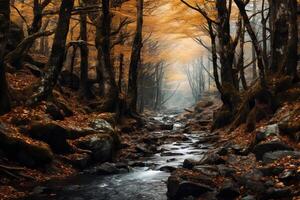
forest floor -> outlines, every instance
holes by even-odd
[[[24,197],[35,186],[49,180],[60,179],[76,175],[81,171],[106,161],[123,162],[127,166],[136,166],[143,165],[142,161],[129,162],[158,152],[157,147],[167,141],[182,141],[186,139],[185,134],[202,134],[210,132],[214,112],[221,106],[221,102],[215,98],[208,97],[199,102],[195,107],[177,116],[176,120],[186,125],[173,135],[148,136],[150,131],[173,130],[174,121],[165,118],[166,124],[153,118],[156,113],[146,112],[142,123],[135,120],[126,118],[116,123],[114,113],[103,113],[97,112],[97,100],[88,103],[72,90],[56,88],[54,92],[54,97],[51,101],[43,102],[34,107],[19,106],[14,108],[10,113],[0,117],[0,199],[15,199]],[[168,195],[171,199],[192,196],[198,199],[291,199],[296,200],[300,199],[300,146],[299,142],[300,134],[299,126],[300,122],[300,100],[294,102],[286,103],[271,117],[258,123],[255,130],[250,133],[245,133],[245,124],[232,131],[227,127],[215,131],[200,143],[209,143],[215,147],[203,157],[185,160],[182,167],[175,170],[167,181]],[[9,75],[8,79],[14,89],[21,89],[36,81],[29,70],[23,70],[13,75]]]

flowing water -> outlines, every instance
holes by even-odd
[[[81,175],[63,181],[51,182],[42,187],[40,186],[34,189],[35,194],[27,199],[34,200],[166,200],[167,198],[166,194],[167,190],[166,183],[170,173],[158,170],[165,166],[180,167],[185,159],[190,158],[200,158],[206,148],[205,146],[201,147],[194,145],[198,140],[199,135],[192,135],[190,134],[186,136],[190,139],[183,142],[176,142],[169,144],[165,144],[159,147],[160,148],[164,149],[164,155],[159,153],[145,159],[145,162],[149,164],[150,167],[139,167],[133,168],[130,172],[122,174],[103,176]],[[174,133],[176,129],[182,128],[182,124],[178,123],[175,123],[173,131],[169,131],[168,134]],[[157,120],[163,120],[162,116],[154,118]]]

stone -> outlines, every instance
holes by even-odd
[[[175,176],[170,176],[168,179],[168,185],[167,183],[168,189],[168,190],[167,194],[169,198],[169,199],[173,200],[182,199],[190,196],[197,197],[205,193],[213,191],[213,190],[214,189],[207,185],[199,183],[195,183],[190,181],[181,181]]]
[[[51,149],[56,153],[67,153],[71,152],[71,147],[67,141],[68,137],[68,130],[61,126],[52,122],[44,121],[40,122],[34,122],[31,124],[28,132],[30,137],[45,142],[50,145]]]
[[[190,169],[194,169],[192,168],[198,164],[200,162],[195,160],[189,159],[185,159],[183,162],[183,168]]]
[[[226,162],[223,158],[216,153],[209,153],[211,154],[206,154],[199,162],[200,165],[210,164],[212,165],[225,164]]]
[[[229,177],[233,176],[236,172],[237,171],[233,168],[228,167],[223,164],[218,165],[216,166],[220,175],[222,176]]]
[[[44,167],[51,163],[53,159],[53,154],[51,150],[48,145],[42,142],[34,141],[30,138],[23,136],[22,137],[11,133],[5,126],[0,123],[0,149],[10,158],[16,159],[19,162],[29,167]]]
[[[161,153],[161,156],[178,156],[185,155],[183,153],[179,153],[169,152],[165,152]]]
[[[249,195],[242,197],[242,199],[240,200],[256,200],[255,196],[251,195]]]
[[[300,172],[295,171],[297,170],[291,170],[287,169],[282,172],[282,173],[278,175],[278,179],[283,182],[287,185],[290,185],[290,183],[297,182],[299,183],[300,181]]]
[[[219,191],[218,195],[217,193],[217,198],[221,200],[233,200],[237,198],[240,194],[239,188],[237,184],[231,180],[230,179],[226,179],[228,180],[225,180]]]
[[[255,145],[255,146],[252,151],[255,155],[257,160],[262,160],[265,153],[277,151],[284,150],[291,151],[294,149],[285,144],[280,141],[272,141],[270,142],[262,143]]]
[[[163,166],[158,169],[161,171],[168,172],[172,172],[176,170],[176,167],[172,166]]]
[[[263,173],[263,176],[277,176],[282,172],[284,171],[284,168],[279,166],[272,166],[268,167],[262,167],[258,169]]]
[[[76,154],[71,154],[66,156],[67,161],[75,167],[80,169],[84,169],[90,164],[91,160],[91,156],[89,154],[85,153],[80,154],[78,153],[74,153]]]
[[[160,125],[159,128],[161,130],[173,130],[173,124],[168,123],[164,123]]]
[[[117,174],[119,173],[119,169],[115,166],[115,164],[107,162],[106,162],[92,168],[93,169],[86,170],[84,171],[90,174],[103,175],[108,175]]]
[[[114,132],[114,130],[112,126],[106,121],[102,119],[98,118],[96,119],[94,119],[90,121],[89,126],[95,130],[99,132],[105,133],[109,133],[107,134]]]
[[[102,162],[109,161],[112,159],[113,155],[117,148],[116,147],[114,140],[110,135],[106,134],[93,134],[95,135],[90,135],[83,137],[80,138],[74,142],[74,145],[80,148],[85,150],[89,150],[93,153],[92,154],[93,161],[98,162]]]
[[[269,152],[264,154],[262,160],[265,163],[271,163],[284,157],[290,156],[291,157],[295,159],[300,159],[300,151],[291,151],[288,150],[284,151],[277,151]]]
[[[64,119],[64,115],[60,109],[54,104],[52,103],[48,103],[46,106],[46,113],[50,115],[50,117],[54,120],[62,120]]]
[[[204,184],[191,182],[190,181],[186,181],[179,184],[178,190],[176,194],[177,197],[183,197],[190,196],[197,197],[207,192],[211,192],[214,189],[209,186]]]
[[[281,198],[289,199],[287,198],[291,197],[292,192],[291,189],[287,188],[268,188],[266,192],[263,196],[262,199],[283,199]]]

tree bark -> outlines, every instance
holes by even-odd
[[[108,0],[102,0],[102,14],[100,22],[101,22],[101,26],[100,37],[99,36],[100,42],[100,49],[99,47],[100,53],[100,65],[103,70],[104,92],[105,101],[103,103],[103,109],[106,111],[115,111],[117,107],[118,93],[118,88],[115,79],[114,71],[113,67],[111,63],[111,20],[110,5],[110,1]]]
[[[92,94],[89,92],[88,79],[88,70],[89,62],[88,64],[89,50],[87,44],[88,39],[87,34],[87,15],[85,14],[80,14],[80,37],[83,42],[80,46],[81,60],[80,66],[81,72],[81,76],[80,74],[81,80],[81,85],[80,83],[81,89],[81,93],[86,97],[88,97]]]
[[[5,72],[4,54],[5,52],[7,41],[7,36],[9,31],[10,21],[10,1],[8,0],[0,0],[0,115],[1,115],[9,111],[10,111],[10,102],[9,98],[8,87]]]
[[[137,90],[138,92],[137,84],[138,70],[138,66],[140,62],[141,50],[143,45],[142,42],[143,19],[143,8],[144,0],[137,0],[137,19],[136,32],[132,47],[131,59],[130,63],[129,74],[128,93],[129,99],[129,107],[131,111],[131,112],[136,113],[137,109]]]
[[[56,84],[63,65],[64,60],[65,56],[66,42],[69,29],[71,14],[74,4],[74,0],[63,0],[60,7],[59,18],[52,47],[52,51],[49,60],[47,64],[48,72],[45,77],[42,78],[41,84],[38,88],[37,93],[33,95],[33,96],[29,103],[30,104],[43,100],[50,96],[52,93],[52,91]]]

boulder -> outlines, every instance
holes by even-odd
[[[113,137],[107,134],[95,134],[93,135],[88,135],[84,137],[82,137],[75,141],[73,144],[79,148],[86,150],[91,150],[92,154],[93,161],[100,162],[110,161],[112,159],[113,155],[117,148],[114,141]]]
[[[279,151],[269,152],[264,154],[262,159],[264,163],[270,163],[280,159],[284,157],[290,156],[291,157],[295,159],[300,159],[300,152],[298,151],[293,151],[288,150],[284,151]]]
[[[291,189],[287,188],[268,188],[266,192],[263,196],[262,199],[290,199],[291,195],[292,197],[292,193]]]
[[[200,162],[195,160],[189,159],[185,159],[183,163],[183,168],[190,169],[191,169],[199,163]]]
[[[256,142],[258,143],[264,140],[268,137],[272,135],[279,135],[279,129],[278,124],[271,124],[273,125],[269,125],[265,127],[263,127],[259,129],[257,134],[256,137]]]
[[[229,179],[228,179],[226,180],[225,180],[218,193],[217,198],[221,200],[233,200],[237,198],[240,194],[239,187],[236,183]]]
[[[85,168],[90,164],[91,160],[91,156],[89,154],[85,153],[80,153],[82,154],[76,153],[72,154],[66,156],[67,161],[75,167],[80,169],[84,169]]]
[[[46,113],[50,115],[50,117],[54,120],[63,120],[64,118],[64,114],[59,107],[58,108],[55,104],[51,103],[48,103],[46,106]]]
[[[172,166],[163,166],[158,169],[161,171],[168,172],[172,172],[176,170],[176,167]]]
[[[114,132],[114,130],[110,123],[109,123],[103,119],[99,118],[95,119],[93,119],[89,122],[89,126],[95,130],[101,133],[103,133],[110,134]]]
[[[52,122],[44,121],[40,122],[33,122],[30,127],[28,132],[30,136],[31,137],[35,139],[40,140],[49,144],[52,150],[56,153],[67,153],[71,152],[71,147],[67,141],[69,133],[68,130],[61,126]]]
[[[122,163],[112,163],[107,162],[103,163],[90,169],[85,170],[86,173],[98,175],[110,175],[117,174],[125,172],[129,172],[129,167],[126,165]]]
[[[262,160],[265,153],[284,150],[291,151],[294,149],[280,141],[270,141],[272,142],[260,143],[256,145],[255,146],[252,151],[255,155],[257,160]]]
[[[53,154],[51,150],[48,145],[42,142],[33,141],[32,139],[26,137],[13,134],[3,125],[0,124],[0,149],[4,152],[10,157],[17,160],[20,163],[30,167],[36,167],[45,166],[51,163],[53,159]]]
[[[177,187],[176,190],[172,189],[172,191],[168,186],[168,195],[170,198],[171,199],[180,199],[186,197],[192,196],[194,197],[198,197],[208,192],[212,192],[214,189],[207,185],[199,183],[195,183],[190,181],[183,181],[185,182],[181,182]]]

